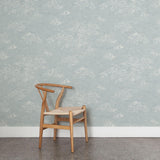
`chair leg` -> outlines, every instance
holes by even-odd
[[[84,124],[85,134],[85,138],[86,142],[88,142],[88,138],[87,125],[87,119],[86,106],[84,104],[82,108],[85,109],[84,114],[83,112],[84,120]]]
[[[42,142],[43,128],[44,115],[41,115],[40,124],[39,137],[39,149],[41,149]]]
[[[53,140],[55,141],[56,140],[57,130],[58,129],[54,129],[54,136]],[[55,115],[54,123],[57,124],[57,116]]]
[[[74,152],[74,148],[73,135],[73,115],[71,110],[69,113],[70,129],[70,133],[71,147],[71,152],[73,153]]]

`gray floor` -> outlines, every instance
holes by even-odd
[[[89,138],[89,142],[86,144],[84,138],[74,138],[75,152],[73,153],[70,152],[70,138],[58,138],[56,142],[53,141],[52,138],[43,138],[42,148],[40,151],[38,148],[38,138],[0,138],[0,160],[81,160],[137,160],[160,160],[160,138]]]

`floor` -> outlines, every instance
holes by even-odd
[[[86,144],[84,138],[74,138],[75,152],[73,153],[70,152],[70,138],[58,138],[55,142],[50,138],[43,138],[42,148],[40,151],[38,148],[38,138],[0,138],[0,160],[160,160],[160,138],[89,138],[89,142]]]

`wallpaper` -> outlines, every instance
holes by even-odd
[[[88,122],[88,126],[160,126],[160,0],[58,0],[0,0],[0,126],[38,126],[39,122],[41,105],[41,99],[34,85],[40,82],[44,82],[71,85],[75,88],[66,90],[61,106],[79,106],[86,104],[87,108]],[[59,91],[57,89],[55,93],[49,94],[48,99],[52,109],[54,106],[54,101]],[[52,122],[52,119],[47,120]]]

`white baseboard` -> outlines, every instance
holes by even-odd
[[[160,137],[160,127],[88,127],[88,136],[91,137]],[[0,127],[0,137],[38,137],[39,135],[39,127]],[[84,128],[82,127],[74,127],[74,137],[84,137]],[[70,134],[69,130],[58,130],[58,137],[69,137],[70,135]],[[53,137],[53,129],[45,129],[44,132],[43,137]]]

